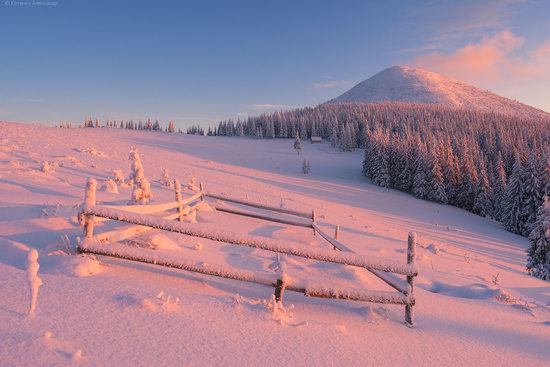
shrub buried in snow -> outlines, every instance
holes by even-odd
[[[132,204],[148,204],[153,197],[149,181],[145,178],[144,173],[143,167],[138,152],[136,148],[132,148],[130,152],[129,158],[131,162],[131,171],[129,181],[133,183],[133,187],[132,198],[130,202]]]

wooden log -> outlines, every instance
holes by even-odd
[[[147,226],[133,225],[121,227],[123,228],[118,227],[112,230],[94,235],[93,238],[96,241],[100,243],[111,243],[123,241],[131,237],[153,230],[153,228]],[[169,220],[179,220],[179,213],[175,213],[162,218]]]
[[[214,207],[217,211],[244,216],[278,223],[296,226],[308,228],[312,228],[311,224],[302,222],[295,221],[284,219],[275,218],[264,215],[254,213],[246,212],[235,209],[227,208],[219,206]]]
[[[171,210],[173,209],[177,209],[178,205],[178,201],[174,201],[170,202],[150,205],[102,205],[103,207],[116,209],[123,210],[129,212],[143,214],[151,214],[158,213]]]
[[[416,249],[416,233],[410,231],[408,237],[407,260],[407,264],[411,265],[415,265]],[[405,307],[405,319],[407,327],[414,327],[414,309],[413,311],[414,302],[408,303]],[[414,276],[408,275],[407,274],[408,292],[409,296],[413,297],[414,289]]]
[[[339,239],[339,226],[338,223],[335,227],[335,234],[334,238],[337,242]],[[333,249],[335,250],[339,250],[338,249],[337,247],[333,245]]]
[[[276,303],[277,302],[282,302],[284,293],[286,286],[286,284],[283,279],[277,279],[277,281],[274,294]]]
[[[203,265],[179,259],[162,258],[155,254],[149,257],[142,254],[147,250],[139,250],[122,245],[100,245],[89,240],[85,240],[79,244],[77,248],[79,252],[107,256],[127,260],[179,269],[209,275],[230,279],[249,282],[273,287],[277,287],[280,279],[275,279],[250,271],[240,271],[229,268],[212,265]],[[309,297],[330,298],[357,301],[370,302],[388,304],[401,304],[414,303],[414,299],[408,296],[399,293],[379,291],[365,291],[358,289],[347,289],[333,288],[308,284],[309,285],[292,282],[286,284],[283,282],[285,290],[302,293]],[[282,299],[284,291],[280,293]]]
[[[316,229],[315,227],[316,221],[316,216],[315,209],[312,209],[312,216],[311,214],[312,222],[313,234],[315,237],[316,233]]]
[[[242,205],[253,207],[260,209],[268,210],[297,216],[309,219],[311,219],[311,214],[288,209],[281,208],[277,207],[260,204],[238,199],[231,198],[226,196],[210,193],[205,193],[205,196],[211,198],[230,202]]]
[[[179,215],[179,221],[182,222],[183,220],[183,208],[181,190],[181,185],[179,179],[175,179],[174,181],[175,199],[178,205],[177,207],[177,211]]]
[[[199,185],[200,189],[201,197],[200,195],[200,200],[203,201],[204,201],[204,187],[202,181]]]
[[[336,248],[341,251],[345,252],[356,253],[348,247],[344,245],[344,244],[337,240],[336,240],[322,230],[320,228],[317,223],[313,223],[313,227],[314,226],[317,233],[324,239]]]

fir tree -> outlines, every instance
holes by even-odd
[[[300,154],[301,146],[300,134],[298,131],[295,135],[294,146],[294,150],[296,150],[298,155]]]
[[[447,203],[448,199],[445,189],[444,180],[442,172],[436,152],[432,152],[430,159],[431,171],[431,186],[429,198],[432,200],[443,203]]]
[[[476,189],[475,200],[473,208],[473,212],[481,216],[489,216],[492,214],[493,208],[490,198],[490,190],[489,181],[487,177],[485,169],[484,164],[482,164],[483,167],[479,171],[479,177],[478,184]]]
[[[538,278],[545,280],[550,281],[550,204],[546,195],[543,202],[537,213],[537,219],[529,236],[529,240],[531,244],[527,252],[528,255],[527,268],[528,273]]]
[[[502,209],[501,207],[503,225],[504,225],[507,230],[519,234],[523,232],[524,226],[521,220],[521,211],[524,198],[522,176],[521,174],[522,168],[521,158],[518,152],[515,155],[515,162],[513,168],[504,196]]]
[[[304,159],[303,163],[302,170],[304,174],[309,174],[311,169],[309,160],[305,159]]]
[[[537,212],[543,201],[542,183],[539,180],[540,176],[537,156],[532,152],[526,164],[521,171],[521,175],[523,179],[523,184],[522,186],[524,199],[521,210],[520,216],[523,227],[522,235],[528,236],[532,229],[537,217]]]

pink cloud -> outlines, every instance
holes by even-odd
[[[411,63],[415,66],[420,67],[475,84],[486,86],[504,85],[521,81],[528,82],[534,79],[543,80],[550,80],[550,71],[548,67],[550,60],[550,39],[530,52],[523,52],[523,56],[519,56],[524,42],[523,38],[515,35],[509,31],[501,31],[476,43],[469,43],[463,47],[449,53],[435,52],[415,58]]]

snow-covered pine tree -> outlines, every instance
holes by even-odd
[[[494,164],[492,172],[493,176],[491,189],[492,187],[493,209],[493,217],[498,220],[502,222],[502,214],[501,209],[502,203],[504,199],[504,194],[506,189],[507,179],[504,164],[500,150],[497,154],[497,158]]]
[[[304,174],[309,174],[311,169],[309,160],[305,159],[304,159],[303,163],[302,170]]]
[[[430,164],[431,168],[430,183],[431,189],[430,187],[429,198],[432,200],[443,203],[447,203],[448,200],[445,188],[444,178],[439,161],[438,155],[436,150],[432,149],[430,156]]]
[[[152,198],[152,194],[149,181],[145,177],[143,168],[139,154],[137,148],[132,148],[130,151],[129,158],[131,162],[131,172],[129,178],[129,183],[133,183],[133,188],[132,197],[130,203],[133,204],[147,204]]]
[[[520,154],[516,150],[512,173],[510,176],[506,189],[502,203],[501,214],[502,212],[502,221],[505,228],[510,231],[518,234],[523,232],[524,225],[521,221],[521,212],[524,198],[523,191],[523,184],[521,172],[522,170],[522,164]]]
[[[539,158],[532,151],[526,164],[522,168],[521,174],[523,178],[523,191],[524,199],[522,205],[520,217],[524,225],[522,235],[528,236],[532,229],[537,217],[537,212],[543,201],[542,182],[540,182],[539,163],[538,165]]]
[[[332,147],[336,147],[338,144],[338,125],[339,124],[335,123],[331,125],[331,129],[329,138]]]
[[[299,155],[302,148],[301,149],[301,145],[300,132],[298,131],[295,135],[294,146],[293,145],[294,151],[295,149],[298,155]]]
[[[545,196],[543,203],[538,210],[536,222],[534,224],[529,236],[529,240],[531,244],[527,251],[528,256],[527,265],[527,270],[529,274],[538,278],[548,281],[550,281],[550,204],[548,200],[548,196]]]
[[[479,177],[478,184],[476,188],[475,199],[473,209],[474,213],[484,217],[492,215],[493,210],[493,206],[490,197],[490,187],[488,178],[486,172],[485,164],[483,162],[479,171]]]
[[[243,124],[239,122],[238,121],[236,128],[236,135],[240,137],[243,137],[245,134],[244,135]]]
[[[275,138],[275,131],[273,122],[270,120],[268,123],[267,127],[266,136],[267,138],[271,139]]]
[[[175,128],[173,120],[172,119],[169,123],[168,129],[167,131],[172,133],[175,132]]]
[[[416,170],[413,180],[413,193],[418,197],[423,199],[427,198],[430,191],[430,183],[428,182],[426,173],[428,169],[427,166],[427,159],[425,149],[420,149],[420,152],[417,157],[415,164]]]
[[[388,150],[388,145],[384,143],[386,136],[382,135],[377,137],[383,142],[375,145],[375,158],[373,162],[373,179],[374,183],[382,187],[391,187],[390,164],[390,158]]]
[[[464,142],[465,147],[463,152],[464,156],[461,159],[460,169],[459,188],[457,196],[458,206],[472,212],[475,201],[475,196],[479,178],[472,157],[471,152]]]

